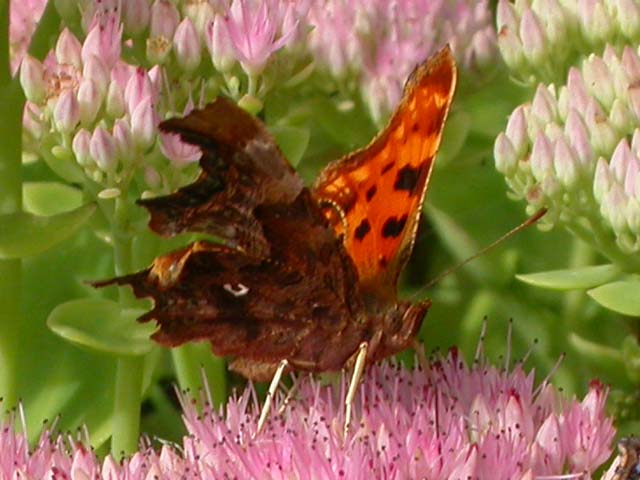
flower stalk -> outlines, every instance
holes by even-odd
[[[0,123],[0,136],[3,140],[3,147],[0,152],[0,215],[16,213],[22,210],[21,143],[21,115],[24,98],[18,82],[12,80],[9,59],[9,2],[1,2],[0,7],[0,100],[5,107],[5,115]],[[21,312],[22,264],[21,259],[0,259],[0,330],[2,334],[0,338],[0,394],[8,405],[14,406],[17,400],[16,386],[18,369],[17,354],[17,340],[22,316]]]
[[[130,454],[137,450],[140,431],[140,409],[142,401],[142,386],[144,367],[144,356],[122,356],[117,360],[113,414],[113,429],[111,451],[114,455]],[[114,251],[115,271],[116,275],[124,275],[132,270],[132,242],[131,233],[128,227],[128,211],[129,207],[125,191],[115,199],[115,206],[112,224],[112,232]],[[122,310],[132,307],[135,300],[131,292],[126,287],[119,287],[119,302]]]

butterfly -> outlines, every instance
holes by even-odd
[[[402,100],[386,126],[368,145],[327,165],[311,188],[306,187],[277,146],[263,123],[222,96],[202,109],[160,123],[160,130],[180,135],[183,141],[201,148],[201,173],[195,182],[167,196],[138,201],[150,212],[150,229],[163,236],[172,236],[182,232],[198,232],[218,237],[220,243],[202,240],[158,258],[144,271],[97,283],[130,285],[137,297],[152,297],[154,307],[138,320],[145,322],[154,319],[160,327],[151,338],[169,347],[196,340],[209,340],[214,354],[232,357],[230,368],[250,379],[264,381],[287,369],[318,372],[339,370],[355,357],[358,368],[412,347],[431,301],[410,302],[397,299],[397,279],[412,250],[421,213],[421,208],[456,85],[456,66],[448,46],[415,69],[405,84]]]
[[[603,480],[640,480],[640,439],[633,437],[628,437],[621,440],[618,444],[619,455],[618,455],[609,469],[603,476]]]

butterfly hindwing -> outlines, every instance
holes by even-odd
[[[345,246],[356,266],[361,282],[365,288],[390,301],[395,299],[397,278],[412,249],[424,197],[456,83],[456,69],[449,47],[445,48],[416,69],[406,84],[402,101],[386,127],[367,147],[352,153],[325,167],[313,189],[313,194],[322,207],[335,232],[342,237]]]
[[[215,354],[240,358],[235,367],[254,379],[265,379],[281,359],[287,358],[292,366],[314,371],[339,369],[364,338],[367,323],[354,321],[363,310],[357,286],[357,276],[352,262],[331,230],[326,227],[321,213],[305,187],[293,202],[260,206],[255,210],[272,253],[268,256],[257,256],[234,248],[205,241],[199,241],[183,249],[158,257],[150,268],[137,273],[94,284],[99,287],[111,284],[131,285],[137,297],[151,297],[155,307],[139,319],[143,321],[156,320],[160,327],[152,338],[163,345],[176,346],[189,341],[208,340]]]

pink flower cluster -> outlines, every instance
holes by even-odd
[[[328,69],[332,75],[340,78],[350,74],[358,79],[363,97],[374,120],[379,121],[385,118],[400,99],[404,82],[415,66],[446,43],[450,44],[458,61],[466,67],[482,66],[495,56],[495,32],[492,25],[492,17],[487,1],[456,0],[452,1],[434,0],[352,0],[324,0],[312,3],[309,12],[309,23],[312,28],[309,37],[311,51],[318,61]]]
[[[10,424],[3,429],[0,440],[3,456],[0,478],[13,478],[18,471],[28,478],[176,479],[181,478],[362,479],[459,479],[532,480],[536,478],[588,478],[610,455],[614,429],[604,410],[607,390],[595,381],[582,401],[565,398],[549,383],[534,387],[534,374],[525,372],[520,364],[509,372],[478,362],[469,368],[454,349],[447,357],[433,362],[427,371],[405,369],[398,365],[385,364],[369,368],[359,390],[353,423],[346,439],[342,436],[344,381],[338,385],[326,386],[308,376],[297,380],[297,393],[283,406],[284,395],[277,395],[273,414],[264,431],[255,436],[259,407],[252,387],[217,412],[206,403],[202,411],[198,409],[195,400],[182,396],[187,435],[181,448],[163,447],[159,453],[147,447],[119,465],[109,457],[102,463],[79,442],[67,442],[44,435],[35,450],[29,454],[23,436],[14,434]]]
[[[122,25],[118,12],[103,10],[96,14],[85,39],[82,43],[67,29],[63,30],[54,48],[42,63],[28,55],[23,59],[20,71],[20,80],[28,100],[25,109],[24,122],[26,139],[25,148],[39,152],[54,170],[67,181],[82,182],[84,177],[103,186],[102,197],[116,196],[127,188],[138,167],[145,167],[146,188],[171,190],[175,185],[164,185],[154,166],[153,157],[160,157],[159,150],[179,167],[199,159],[199,153],[196,148],[185,145],[176,137],[158,133],[157,124],[168,107],[161,95],[166,76],[160,65],[148,70],[125,63],[121,58],[122,42]],[[64,168],[54,168],[66,161]],[[146,156],[144,166],[139,161]],[[187,109],[193,108],[188,102]]]

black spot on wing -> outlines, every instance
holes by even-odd
[[[354,235],[356,240],[362,241],[367,234],[371,231],[371,227],[369,222],[366,218],[361,221],[361,222],[355,230]]]
[[[413,194],[415,188],[418,181],[419,170],[408,165],[403,167],[398,171],[394,185],[394,189],[397,191],[402,191],[400,190],[408,191],[410,195]]]
[[[383,175],[393,168],[396,162],[392,161],[383,166],[383,167],[381,171],[381,175],[382,173]]]
[[[385,222],[382,229],[382,234],[383,238],[396,238],[402,233],[403,229],[406,224],[408,216],[406,214],[399,218],[397,217],[389,217]]]
[[[377,191],[377,187],[374,185],[373,184],[366,192],[366,198],[367,202],[370,202],[371,200],[375,195]]]

